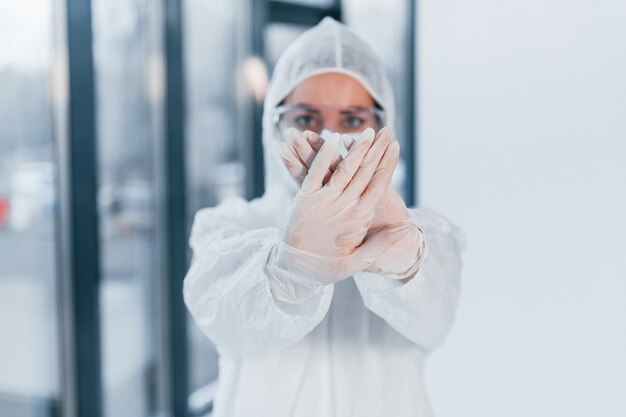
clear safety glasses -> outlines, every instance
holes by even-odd
[[[385,125],[385,118],[384,111],[378,108],[372,107],[359,107],[325,106],[321,108],[300,104],[293,105],[281,105],[277,107],[274,116],[274,127],[276,131],[284,141],[288,141],[288,136],[287,131],[291,126],[301,131],[310,130],[320,135],[324,129],[344,134],[359,133],[370,127],[378,131]],[[324,115],[332,114],[333,121],[331,126],[324,119]]]

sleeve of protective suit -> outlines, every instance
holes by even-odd
[[[194,252],[192,264],[184,280],[184,300],[196,323],[204,334],[216,345],[219,353],[235,357],[242,357],[286,346],[299,340],[314,328],[323,318],[328,310],[332,297],[333,285],[319,286],[313,290],[305,287],[306,296],[293,297],[298,302],[289,302],[274,296],[272,280],[277,278],[268,273],[266,266],[272,249],[282,239],[282,229],[271,225],[278,215],[259,199],[250,203],[240,198],[230,198],[218,206],[200,210],[195,217],[189,244]],[[298,290],[296,283],[277,283],[283,293],[290,290]]]
[[[465,246],[464,234],[459,228],[427,208],[409,209],[410,219],[423,231],[425,242],[424,250],[419,261],[420,265],[416,275],[405,283],[378,272],[358,272],[354,277],[366,307],[382,318],[398,332],[427,351],[433,350],[443,342],[453,323],[460,292],[460,280],[462,265],[461,253]]]

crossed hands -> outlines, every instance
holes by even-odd
[[[342,140],[338,133],[325,140],[309,130],[303,133],[290,129],[290,144],[281,143],[279,148],[282,160],[292,177],[301,187],[296,196],[294,208],[287,223],[284,236],[274,255],[276,262],[282,268],[317,281],[323,285],[339,281],[360,271],[385,272],[389,276],[406,282],[415,274],[424,242],[421,230],[410,221],[408,211],[402,199],[390,184],[399,156],[399,143],[392,139],[388,129],[384,128],[377,135],[372,128],[365,130],[357,141]],[[337,150],[341,139],[349,150],[343,158]]]

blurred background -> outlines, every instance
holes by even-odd
[[[409,205],[428,206],[462,227],[468,238],[461,300],[455,325],[446,343],[427,362],[427,382],[437,416],[626,416],[626,243],[626,3],[622,0],[531,0],[527,2],[403,0],[159,0],[23,0],[0,2],[0,416],[173,417],[210,415],[218,370],[215,350],[188,317],[182,299],[182,280],[191,257],[186,242],[195,211],[235,194],[251,199],[264,193],[260,123],[262,92],[279,54],[302,32],[328,15],[342,20],[374,47],[389,71],[397,96],[397,130],[402,152],[395,183]]]

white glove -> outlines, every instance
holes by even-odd
[[[372,264],[363,270],[367,272],[376,272],[383,273],[388,277],[393,279],[404,280],[412,278],[419,269],[425,248],[425,240],[422,230],[412,222],[407,221],[386,226],[374,232],[373,233],[371,228],[367,238],[373,242],[377,242],[383,249]]]
[[[394,279],[405,279],[410,278],[417,272],[425,244],[423,233],[417,226],[410,222],[408,212],[402,199],[390,185],[376,206],[373,221],[367,235],[382,248],[378,256],[371,265],[363,270],[370,272],[381,272]],[[284,163],[294,180],[301,185],[308,173],[310,167],[323,143],[322,139],[316,134],[310,131],[300,132],[295,129],[290,129],[290,146],[284,143],[280,145],[280,153]],[[326,176],[330,176],[342,158],[336,155]],[[346,147],[350,149],[355,142],[348,136],[342,138]],[[378,137],[389,137],[389,130],[385,128],[379,132]]]
[[[337,158],[338,133],[325,142],[315,157],[296,197],[294,207],[287,224],[283,239],[273,248],[266,268],[272,277],[278,278],[279,283],[274,282],[273,290],[285,290],[277,287],[296,284],[309,289],[337,282],[367,268],[386,247],[380,245],[380,238],[365,239],[375,214],[375,208],[386,191],[399,157],[399,145],[386,136],[375,137],[374,129],[367,129],[356,144],[351,148],[345,159],[340,159],[331,176],[327,175],[331,165]]]

